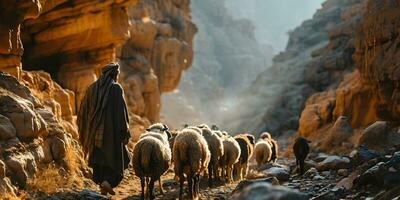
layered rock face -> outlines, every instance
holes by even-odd
[[[19,188],[25,188],[29,179],[35,179],[37,173],[46,168],[49,163],[54,163],[58,166],[70,170],[70,173],[80,173],[79,177],[84,177],[82,172],[87,171],[87,167],[82,158],[83,154],[77,140],[78,136],[70,121],[71,113],[67,113],[67,108],[60,106],[68,106],[71,110],[70,105],[65,102],[71,99],[70,92],[61,88],[49,78],[49,75],[43,72],[23,72],[24,83],[35,89],[31,90],[26,86],[22,84],[14,77],[2,72],[0,74],[0,111],[0,164],[4,173],[0,174],[0,191],[4,194],[13,194]],[[67,154],[73,157],[75,163],[70,163],[71,160],[66,159]]]
[[[24,69],[31,70],[43,69],[49,72],[62,86],[75,92],[76,103],[75,107],[79,108],[79,103],[82,98],[87,87],[96,79],[100,72],[100,68],[106,64],[113,61],[117,61],[117,52],[120,47],[129,37],[129,20],[127,11],[127,7],[137,1],[136,0],[114,1],[91,1],[87,0],[82,2],[52,1],[46,1],[39,17],[33,20],[27,20],[22,31],[22,39],[25,49],[23,60],[24,65]]]
[[[39,14],[41,12],[42,6],[40,1],[19,1],[7,0],[5,1],[1,1],[0,5],[3,10],[0,16],[0,58],[1,62],[0,67],[1,71],[5,71],[19,77],[20,75],[22,65],[21,62],[21,58],[23,50],[21,39],[21,23],[25,20],[36,18]]]
[[[122,68],[122,74],[121,81],[125,89],[128,107],[131,115],[131,130],[133,130],[134,140],[138,138],[141,132],[152,123],[160,120],[159,116],[161,104],[160,96],[162,92],[169,92],[173,90],[177,87],[181,77],[182,71],[186,70],[191,64],[193,59],[193,47],[192,40],[197,30],[196,26],[192,23],[190,13],[189,1],[185,1],[143,0],[134,6],[130,7],[129,12],[131,25],[130,29],[131,37],[122,48],[120,57]]]
[[[221,128],[225,128],[222,119],[227,109],[230,109],[231,102],[235,100],[242,90],[250,85],[259,72],[265,69],[271,60],[272,54],[272,47],[265,45],[260,45],[256,39],[254,33],[254,27],[251,21],[244,19],[238,19],[225,8],[227,1],[196,0],[191,3],[193,14],[193,19],[199,29],[194,42],[194,60],[193,65],[183,76],[180,85],[176,91],[171,94],[163,94],[162,99],[163,105],[162,110],[162,114],[166,122],[175,127],[179,127],[186,123],[201,123],[218,124]]]
[[[241,131],[250,131],[258,134],[265,130],[269,131],[273,134],[281,134],[287,131],[293,131],[297,129],[298,125],[299,116],[306,100],[311,94],[328,88],[337,86],[341,79],[342,75],[351,69],[352,63],[351,56],[355,46],[350,44],[354,34],[352,31],[359,20],[362,13],[363,7],[361,0],[349,1],[338,1],[328,0],[323,4],[321,9],[316,12],[312,19],[304,22],[290,33],[288,44],[286,50],[275,57],[273,66],[260,74],[248,90],[242,94],[241,98],[236,105],[236,109],[234,113],[227,115],[232,117],[226,121],[232,130]]]
[[[399,13],[400,9],[399,2],[389,1],[362,1],[365,9],[362,19],[357,21],[356,29],[349,29],[352,33],[351,45],[355,47],[352,54],[354,62],[350,66],[353,71],[345,75],[341,83],[336,87],[328,91],[316,94],[307,100],[303,111],[300,120],[299,134],[308,137],[313,137],[323,140],[325,137],[324,130],[329,130],[333,122],[341,116],[347,116],[349,124],[355,129],[361,129],[359,134],[351,135],[345,140],[341,141],[367,146],[366,147],[381,151],[400,143],[400,138],[397,132],[397,122],[399,118],[398,102],[399,103],[397,86],[399,77],[398,68],[399,68],[396,48],[399,41],[398,21],[400,17]],[[332,137],[336,137],[341,131],[333,131]]]

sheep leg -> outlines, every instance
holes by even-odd
[[[161,176],[158,180],[160,189],[160,193],[163,195],[164,195],[163,186],[162,188]]]
[[[218,165],[216,164],[214,164],[213,169],[214,173],[213,171],[214,176],[214,180],[218,180],[219,178],[219,174]]]
[[[145,198],[145,178],[144,177],[140,177],[141,185],[141,198],[139,199],[144,200]]]
[[[228,166],[227,169],[227,182],[230,183],[232,182],[233,178],[233,173],[232,166]]]
[[[199,188],[200,176],[199,174],[195,176],[194,179],[194,198],[197,199],[198,199],[199,193]]]
[[[155,182],[154,178],[151,178],[150,180],[148,192],[149,192],[149,196],[150,200],[153,200],[155,197],[153,192],[154,190],[154,182]]]
[[[184,190],[183,185],[184,187],[184,178],[183,174],[180,174],[179,179],[180,185],[179,200],[183,200],[183,196]]]
[[[247,175],[248,171],[248,163],[246,163],[245,162],[244,167],[242,171],[242,179],[245,179]]]
[[[146,186],[145,197],[148,198],[149,196],[149,177],[147,177],[145,178],[146,184],[146,185],[145,188]]]
[[[226,177],[225,176],[226,167],[224,165],[221,170],[221,177],[224,182],[225,180]]]
[[[299,162],[300,166],[300,174],[303,175],[304,173],[304,160],[300,160]]]
[[[213,168],[212,164],[209,164],[208,167],[208,186],[211,187],[212,187],[212,178]]]
[[[188,179],[189,194],[190,199],[194,199],[194,195],[193,190],[194,186],[193,181],[194,177],[190,174],[189,176],[188,174],[187,181]]]

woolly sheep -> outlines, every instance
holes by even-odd
[[[270,142],[263,140],[259,140],[256,144],[254,149],[256,162],[257,162],[257,166],[259,167],[264,164],[265,164],[270,161],[272,154],[271,146]]]
[[[253,153],[254,144],[255,144],[255,137],[249,134],[241,134],[234,137],[235,139],[238,143],[241,151],[239,161],[234,166],[234,171],[237,176],[239,180],[243,180],[244,177],[246,177],[247,173],[248,164],[251,157]]]
[[[264,132],[260,135],[260,139],[271,139],[272,138],[270,133],[266,132]]]
[[[240,147],[238,143],[233,137],[229,136],[225,136],[223,143],[224,154],[220,160],[220,166],[222,169],[222,178],[225,179],[226,177],[226,181],[229,183],[233,181],[233,168],[234,164],[238,162],[241,152]]]
[[[154,190],[154,183],[157,179],[159,181],[161,193],[163,193],[161,182],[161,177],[168,169],[170,165],[171,159],[171,150],[168,141],[171,135],[169,133],[166,129],[162,129],[165,131],[155,132],[149,132],[149,130],[156,130],[149,128],[148,131],[141,135],[141,136],[134,148],[133,153],[132,163],[135,174],[140,178],[141,182],[141,198],[144,199],[145,195],[144,191],[145,183],[147,186],[147,195],[150,199],[154,199],[153,188]]]
[[[190,128],[185,128],[177,134],[174,142],[173,151],[174,170],[176,175],[179,177],[180,186],[179,199],[183,199],[183,195],[184,173],[186,176],[188,181],[189,191],[189,195],[191,199],[197,199],[199,194],[199,184],[200,174],[206,170],[210,161],[210,152],[206,141],[202,135],[194,129]]]
[[[209,150],[211,154],[211,157],[210,162],[208,166],[208,183],[210,187],[211,187],[213,180],[219,178],[218,175],[218,171],[219,161],[223,155],[224,152],[223,147],[223,139],[222,139],[213,131],[206,125],[200,125],[197,127],[201,128],[203,137],[204,137],[207,142]]]

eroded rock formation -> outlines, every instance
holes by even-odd
[[[80,1],[48,0],[44,1],[2,1],[0,4],[4,10],[0,15],[0,72],[0,190],[13,194],[15,187],[24,188],[29,181],[35,180],[35,174],[43,168],[56,166],[55,170],[63,169],[64,175],[71,175],[72,171],[76,171],[78,177],[89,176],[78,141],[79,135],[76,128],[76,113],[86,89],[98,77],[101,67],[110,62],[120,61],[122,68],[120,80],[125,90],[131,118],[131,132],[135,138],[152,122],[159,121],[160,93],[171,91],[177,86],[182,72],[190,66],[192,61],[192,40],[197,28],[191,21],[189,1],[163,0],[156,1],[148,0],[112,0],[102,1],[86,0]],[[1,174],[4,168],[6,176]]]
[[[304,22],[290,33],[288,44],[286,50],[275,57],[273,65],[265,71],[260,74],[249,89],[243,93],[236,107],[235,113],[230,114],[231,118],[227,120],[231,129],[237,131],[250,131],[258,134],[266,130],[274,134],[281,134],[288,131],[294,132],[297,128],[300,114],[307,97],[316,92],[324,90],[328,88],[337,86],[340,82],[341,78],[347,71],[351,70],[352,64],[352,54],[354,47],[351,42],[355,33],[351,31],[356,28],[357,23],[360,19],[364,8],[362,0],[344,1],[327,0],[311,19]],[[312,119],[317,121],[320,119]]]
[[[120,58],[122,66],[122,81],[126,93],[128,108],[131,114],[131,129],[134,133],[134,141],[145,128],[152,122],[156,122],[160,120],[159,116],[161,104],[160,96],[162,92],[169,92],[175,89],[178,85],[183,70],[185,70],[191,65],[193,58],[193,46],[192,41],[197,29],[191,20],[189,1],[168,1],[160,0],[156,1],[148,0],[144,0],[139,2],[136,6],[130,7],[129,12],[131,25],[130,29],[131,37],[122,49]]]

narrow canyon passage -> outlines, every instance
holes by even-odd
[[[181,181],[176,180],[184,180],[184,197],[199,195],[199,199],[260,200],[283,200],[400,199],[400,0],[131,0],[0,0],[0,199],[91,199],[140,199],[142,183],[139,176],[153,176],[152,182],[161,175],[163,195],[156,180],[154,190],[156,199],[179,199]],[[132,157],[131,163],[127,163],[127,150]],[[200,178],[200,191],[195,190]]]

